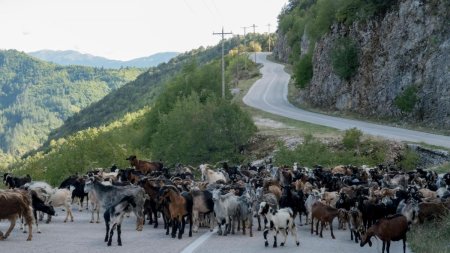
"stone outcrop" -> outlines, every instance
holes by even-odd
[[[402,0],[396,8],[382,17],[346,26],[342,24],[334,24],[329,33],[316,43],[313,56],[313,69],[314,75],[308,87],[302,91],[299,100],[313,106],[331,110],[347,111],[375,117],[402,117],[416,122],[420,122],[441,128],[450,129],[450,1],[444,0],[423,1],[419,0]],[[340,78],[333,71],[330,54],[337,40],[343,37],[351,38],[357,45],[359,52],[358,56],[359,66],[355,75],[347,81]],[[410,113],[401,112],[394,102],[396,97],[402,94],[404,90],[411,86],[417,87],[417,101],[413,109]],[[282,48],[277,48],[276,53],[286,58],[281,52],[289,51]]]

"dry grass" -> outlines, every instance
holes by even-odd
[[[429,222],[422,225],[413,226],[408,234],[408,241],[411,248],[413,252],[418,253],[450,253],[450,215],[448,215],[441,221]]]
[[[443,173],[449,173],[450,171],[450,162],[447,162],[439,166],[432,168],[430,168],[438,173],[438,174]]]

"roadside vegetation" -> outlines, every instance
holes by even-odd
[[[450,252],[450,245],[449,241],[450,235],[450,214],[449,214],[441,220],[426,222],[421,225],[413,225],[412,229],[407,234],[409,244],[413,252],[418,253],[445,253]]]

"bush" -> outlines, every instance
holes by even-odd
[[[395,98],[394,103],[402,112],[403,113],[408,113],[412,111],[413,110],[415,105],[418,100],[417,92],[418,90],[417,86],[413,85],[408,87],[404,90],[404,91]]]
[[[421,225],[416,225],[411,228],[407,235],[409,244],[413,252],[420,253],[427,253],[431,252],[436,253],[442,253],[449,252],[449,245],[448,238],[450,238],[450,215],[447,215],[441,220],[426,222]]]
[[[417,168],[418,164],[419,166],[420,159],[419,155],[414,151],[409,148],[406,148],[403,152],[401,156],[401,158],[398,164],[403,169],[407,171],[411,171]]]
[[[362,135],[362,131],[356,128],[353,128],[346,130],[343,138],[342,143],[346,149],[354,149],[358,147],[360,143],[360,139]]]
[[[297,86],[301,88],[305,88],[309,83],[313,76],[312,54],[313,53],[309,53],[302,57],[298,63],[295,67],[295,78],[297,82]]]
[[[334,46],[331,52],[331,56],[332,66],[334,71],[339,77],[343,79],[348,80],[355,74],[357,69],[359,65],[358,58],[358,51],[355,42],[349,38],[341,38],[336,41]]]
[[[291,165],[295,162],[297,162],[303,166],[313,166],[317,164],[329,167],[341,164],[347,164],[360,165],[364,164],[369,165],[374,165],[383,163],[386,156],[385,153],[389,149],[385,148],[385,143],[380,141],[365,141],[360,143],[360,149],[365,152],[357,152],[353,149],[342,149],[330,147],[309,135],[304,137],[304,142],[296,147],[294,150],[290,150],[283,145],[280,144],[279,150],[275,155],[275,163],[280,166],[285,165]],[[351,132],[356,134],[356,131]]]
[[[161,117],[161,121],[151,139],[152,156],[156,159],[162,159],[168,164],[182,163],[187,164],[213,163],[225,159],[231,162],[240,162],[240,152],[242,148],[256,131],[256,127],[250,117],[245,113],[236,105],[231,104],[227,101],[210,96],[204,102],[197,93],[192,93],[189,97],[178,100],[171,111]]]

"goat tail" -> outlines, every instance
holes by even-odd
[[[26,224],[33,224],[34,219],[33,218],[31,203],[30,197],[28,195],[22,194],[23,197],[21,199],[18,204],[20,208],[20,214],[25,220]]]

